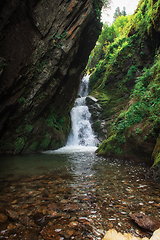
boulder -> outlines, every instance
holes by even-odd
[[[110,229],[110,231],[109,229],[103,239],[104,240],[149,240],[147,237],[143,238],[135,237],[128,233],[124,233],[124,234],[118,232],[114,229]],[[153,234],[154,235],[149,239],[151,240],[159,240],[160,238],[160,229],[156,230]]]
[[[141,238],[135,237],[128,233],[121,234],[123,233],[118,232],[114,229],[109,229],[111,230],[108,230],[103,239],[104,240],[149,240],[149,239],[145,237],[146,238]]]
[[[100,115],[101,110],[102,110],[99,104],[98,105],[98,100],[95,98],[91,96],[87,96],[86,99],[86,105],[87,105],[92,116],[91,117],[93,121],[97,120]]]
[[[87,96],[86,99],[86,103],[87,107],[89,105],[95,105],[93,104],[97,103],[98,100],[92,96]]]
[[[146,229],[144,230],[148,230],[152,232],[160,228],[160,221],[159,221],[151,216],[148,216],[141,212],[138,213],[130,214],[130,216],[140,227]]]

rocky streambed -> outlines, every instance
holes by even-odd
[[[102,239],[108,229],[114,228],[118,231],[123,232],[128,232],[135,236],[145,236],[150,237],[149,233],[141,229],[133,222],[129,216],[130,213],[143,212],[148,215],[158,218],[160,213],[160,188],[158,184],[148,177],[148,167],[144,165],[134,166],[133,163],[125,162],[114,159],[106,159],[102,157],[98,157],[92,152],[78,153],[77,152],[64,154],[41,154],[19,157],[3,157],[0,166],[1,171],[0,186],[0,239],[29,240],[36,239],[41,240],[58,239],[56,240],[69,239],[96,239],[94,240]]]

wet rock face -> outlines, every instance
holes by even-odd
[[[50,1],[37,0],[23,1],[23,3],[19,0],[13,0],[11,1],[2,1],[1,6],[0,19],[0,75],[1,79],[0,84],[0,131],[1,141],[0,139],[1,152],[6,153],[35,152],[34,151],[57,148],[64,144],[68,135],[70,122],[69,113],[78,90],[80,75],[86,64],[90,53],[94,46],[102,27],[96,18],[92,3],[88,0],[82,1],[68,0],[58,1],[54,0]]]
[[[106,121],[102,120],[102,108],[99,103],[97,99],[92,96],[91,97],[90,95],[86,97],[86,104],[88,107],[91,114],[92,126],[93,129],[99,142],[102,142],[107,136],[105,128],[104,129],[105,122]]]

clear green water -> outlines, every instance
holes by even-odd
[[[96,148],[92,147],[87,148],[83,147],[81,148],[63,148],[57,151],[47,151],[43,153],[26,155],[6,156],[1,156],[0,167],[0,177],[4,177],[11,174],[16,177],[20,175],[35,175],[51,173],[56,170],[62,171],[65,167],[71,172],[77,174],[92,172],[92,168],[100,158],[96,156],[94,152]],[[78,169],[75,168],[80,168]]]
[[[54,152],[50,151],[43,153],[28,155],[6,157],[1,157],[0,166],[0,216],[8,216],[8,220],[3,222],[0,227],[0,239],[26,239],[30,240],[35,239],[51,239],[48,237],[51,231],[55,231],[53,239],[102,239],[105,233],[108,229],[113,228],[122,232],[129,232],[136,236],[150,236],[131,221],[129,213],[139,212],[141,211],[151,216],[159,218],[160,210],[160,189],[158,184],[148,177],[148,172],[149,168],[143,164],[135,165],[133,163],[116,159],[108,159],[96,156],[94,152],[96,148],[82,148],[80,149],[63,149]],[[6,208],[17,213],[19,217],[14,222],[6,212]],[[59,214],[59,217],[53,217],[52,214]],[[56,205],[52,210],[51,205]],[[38,215],[41,220],[36,220]],[[28,220],[25,223],[26,215]],[[50,219],[45,221],[43,219]]]

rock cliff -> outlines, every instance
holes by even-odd
[[[129,16],[118,18],[111,27],[107,27],[102,31],[103,35],[101,35],[98,46],[94,52],[87,70],[93,71],[90,80],[90,94],[98,99],[98,103],[102,107],[101,115],[94,124],[98,132],[103,132],[105,134],[102,144],[98,147],[97,154],[109,157],[113,157],[132,160],[139,162],[145,162],[151,166],[160,164],[160,73],[160,11],[160,1],[140,0],[137,8],[131,20]],[[121,31],[117,30],[121,25]],[[101,45],[103,38],[105,39],[103,44]],[[97,62],[95,68],[93,62]]]
[[[85,67],[90,53],[94,46],[101,30],[101,25],[96,15],[93,1],[87,0],[64,0],[58,1],[54,0],[50,1],[36,0],[24,1],[16,0],[6,1],[2,0],[0,4],[1,11],[0,16],[0,97],[0,152],[5,153],[14,154],[28,152],[32,152],[49,149],[56,149],[64,144],[68,135],[70,127],[70,119],[69,112],[73,104],[78,89],[81,73]]]

